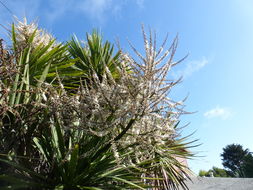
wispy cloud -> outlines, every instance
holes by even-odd
[[[74,1],[72,0],[49,0],[47,7],[47,8],[44,12],[45,16],[47,20],[50,24],[54,23],[54,21],[60,18],[65,14],[66,14],[68,10],[73,9],[74,9],[73,4]],[[76,1],[79,2],[78,0]]]
[[[78,6],[81,11],[85,14],[91,18],[101,22],[105,21],[107,18],[109,16],[113,14],[120,14],[120,12],[124,9],[122,8],[128,5],[129,5],[130,1],[131,1],[136,4],[139,8],[143,8],[144,6],[144,2],[145,0],[103,0],[85,0],[81,5],[79,4]]]
[[[49,5],[51,8],[47,15],[48,19],[52,22],[59,18],[67,12],[71,12],[73,10],[82,14],[91,19],[99,22],[103,22],[107,20],[109,16],[113,15],[114,14],[120,14],[120,13],[123,9],[123,7],[127,6],[131,2],[132,2],[138,6],[139,8],[143,8],[145,0],[50,0],[50,5]]]
[[[6,0],[3,0],[1,5],[0,3],[0,22],[4,27],[8,27],[13,21],[14,16],[19,17],[17,18],[22,19],[24,17],[25,17],[29,20],[28,21],[32,20],[36,20],[40,15],[38,15],[38,11],[41,4],[41,0],[22,0],[24,1],[18,0],[14,0],[10,1]],[[0,34],[6,38],[7,38],[8,34],[7,36],[8,31],[5,28],[1,27],[0,28]]]
[[[124,11],[124,7],[131,6],[135,6],[139,8],[143,8],[146,0],[47,0],[46,6],[42,0],[13,0],[11,1],[3,0],[3,3],[12,11],[14,15],[18,16],[20,18],[25,16],[31,19],[42,17],[47,19],[47,23],[48,22],[52,24],[58,19],[62,18],[65,16],[74,12],[82,15],[88,18],[97,22],[102,23],[106,21],[111,16],[115,15],[119,16]],[[4,21],[10,18],[10,14],[4,6],[0,6],[0,10],[1,12],[0,16],[0,20]],[[3,24],[3,22],[0,23]]]
[[[204,57],[200,60],[196,60],[188,62],[185,68],[182,69],[174,72],[173,74],[174,78],[178,78],[182,76],[185,78],[190,77],[193,73],[198,71],[205,66],[210,62],[206,57]]]
[[[86,0],[80,5],[79,6],[80,10],[88,16],[93,19],[100,21],[104,21],[106,18],[106,13],[110,10],[114,11],[112,10],[117,6],[119,6],[119,4],[118,4],[112,0]],[[117,7],[118,9],[120,8],[118,7]]]
[[[0,5],[0,10],[1,12],[0,17],[1,19],[6,18],[11,18],[12,14],[14,17],[14,15],[18,17],[22,17],[35,18],[39,16],[40,15],[36,15],[38,12],[39,7],[41,3],[41,0],[22,0],[24,1],[17,0],[14,0],[10,1],[2,1],[3,4]]]
[[[146,0],[135,0],[137,4],[140,8],[143,8],[144,6],[144,1]]]
[[[232,115],[231,111],[227,108],[222,107],[218,106],[217,106],[214,108],[209,110],[204,113],[204,116],[209,119],[214,118],[220,118],[225,120],[226,119],[227,119]]]

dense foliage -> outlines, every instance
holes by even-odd
[[[253,178],[253,157],[252,153],[250,153],[246,155],[244,159],[244,162],[242,166],[243,173],[244,177],[251,178]]]
[[[253,156],[251,151],[250,153],[248,149],[243,149],[242,145],[238,144],[230,144],[223,148],[223,152],[221,155],[222,159],[222,163],[225,169],[214,167],[208,171],[202,170],[199,171],[199,176],[204,177],[233,177],[252,178],[253,176]]]
[[[222,163],[224,167],[228,169],[232,174],[233,176],[238,177],[253,177],[252,169],[253,163],[253,157],[251,151],[250,153],[248,149],[243,149],[242,145],[238,144],[230,144],[223,148],[223,152],[221,155],[222,159]]]
[[[203,170],[200,170],[199,172],[199,176],[202,177],[231,177],[229,173],[229,172],[224,169],[216,167],[213,167],[213,168],[207,171]]]
[[[1,189],[41,189],[49,190],[54,189],[75,190],[88,189],[92,190],[107,189],[176,189],[180,186],[187,188],[184,182],[185,178],[189,178],[189,168],[179,160],[190,158],[194,155],[189,151],[192,142],[186,142],[187,138],[180,137],[178,127],[180,115],[185,114],[183,102],[173,101],[169,96],[172,89],[179,81],[169,80],[168,75],[170,69],[181,61],[175,62],[173,60],[177,45],[177,37],[173,42],[169,49],[163,53],[166,39],[160,49],[156,49],[156,39],[150,34],[148,39],[143,29],[145,52],[144,57],[132,46],[134,52],[139,59],[137,60],[121,50],[115,52],[112,44],[108,42],[103,43],[102,39],[96,31],[89,35],[83,45],[75,36],[69,43],[59,43],[49,34],[33,23],[29,24],[25,21],[13,24],[10,35],[13,43],[5,47],[1,40],[0,49],[0,183]]]

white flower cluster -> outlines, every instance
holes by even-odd
[[[16,37],[17,45],[19,48],[23,48],[26,47],[29,38],[35,33],[34,39],[33,39],[32,43],[32,47],[34,48],[40,45],[46,46],[47,45],[53,40],[55,40],[53,36],[49,33],[42,29],[38,28],[38,27],[37,23],[34,22],[28,23],[26,18],[24,18],[23,21],[16,19],[15,28]]]
[[[50,96],[50,106],[54,105],[54,109],[59,113],[64,126],[68,128],[76,127],[91,135],[108,137],[110,142],[114,146],[113,151],[120,149],[132,149],[136,155],[135,161],[147,159],[153,156],[158,146],[164,146],[175,138],[176,134],[174,127],[179,122],[179,116],[184,113],[183,108],[184,108],[183,101],[176,102],[169,98],[170,89],[180,81],[168,80],[167,75],[172,66],[177,63],[172,62],[177,42],[177,38],[168,52],[167,50],[164,55],[160,55],[162,51],[163,47],[157,52],[152,42],[152,40],[148,41],[144,32],[144,37],[146,56],[144,57],[133,48],[135,52],[141,60],[141,64],[133,59],[133,58],[126,54],[121,55],[122,62],[126,63],[125,69],[121,66],[115,65],[119,76],[116,80],[108,67],[104,64],[104,73],[102,77],[98,77],[95,71],[90,79],[83,81],[78,93],[73,96],[65,96],[64,93],[60,96]],[[168,151],[165,148],[158,151]],[[114,155],[119,155],[116,151]]]
[[[167,75],[172,66],[177,63],[172,62],[177,42],[177,38],[168,52],[167,50],[164,55],[160,56],[163,46],[157,53],[152,40],[148,41],[144,32],[144,37],[146,56],[144,57],[133,48],[138,57],[141,59],[141,63],[137,62],[133,58],[126,54],[121,55],[122,62],[126,63],[127,67],[123,68],[115,65],[120,78],[114,79],[108,67],[104,64],[104,73],[101,80],[94,71],[93,76],[90,80],[83,83],[78,95],[79,102],[74,109],[73,104],[70,106],[71,110],[80,110],[68,117],[70,118],[76,118],[74,122],[75,126],[93,135],[102,136],[108,136],[111,141],[121,148],[130,147],[135,151],[137,158],[141,160],[148,157],[157,146],[162,146],[175,138],[175,133],[174,126],[177,124],[179,116],[184,113],[183,108],[183,102],[175,102],[169,98],[169,93],[172,87],[180,81],[174,81],[168,80]],[[168,56],[168,59],[163,62]]]

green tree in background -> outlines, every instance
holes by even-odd
[[[232,177],[228,174],[230,173],[224,169],[216,167],[213,167],[213,168],[207,171],[203,170],[200,170],[199,172],[199,176],[202,177],[213,177],[211,176],[216,177]]]
[[[209,172],[204,170],[200,170],[199,172],[199,176],[202,177],[209,177]]]
[[[243,165],[242,166],[243,173],[245,177],[252,178],[253,178],[253,158],[252,153],[250,153],[246,156],[245,156]]]
[[[230,177],[228,171],[227,171],[224,169],[216,167],[213,167],[211,171],[213,172],[214,177]]]
[[[252,170],[253,160],[252,155],[249,151],[248,149],[243,149],[242,145],[238,144],[230,144],[223,148],[223,152],[221,155],[222,159],[222,163],[224,167],[228,169],[229,172],[235,177],[248,177],[252,176]]]
[[[253,178],[253,157],[252,152],[249,152],[249,149],[243,149],[242,145],[238,144],[230,144],[223,148],[223,153],[221,154],[222,158],[222,163],[225,169],[217,168],[219,167],[214,167],[208,171],[202,170],[199,171],[199,176],[202,177],[212,177],[210,176],[217,177],[236,177],[249,178]]]

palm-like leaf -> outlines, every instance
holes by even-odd
[[[15,168],[19,172],[15,175],[4,175],[0,176],[0,179],[8,182],[9,180],[13,179],[18,182],[23,182],[23,187],[33,187],[36,189],[40,188],[47,189],[55,189],[60,186],[64,189],[123,189],[121,188],[130,189],[134,188],[140,189],[144,189],[145,185],[141,182],[140,177],[141,171],[134,167],[130,166],[126,167],[118,165],[118,164],[113,155],[113,153],[107,150],[101,153],[99,157],[94,158],[94,156],[103,146],[107,141],[107,139],[94,136],[89,136],[81,131],[72,130],[68,131],[61,130],[61,127],[56,120],[53,126],[52,124],[51,129],[45,130],[42,136],[34,138],[35,150],[41,155],[40,160],[37,160],[37,165],[41,167],[37,173],[20,164],[2,159],[0,161],[1,161]],[[94,142],[96,144],[95,148],[90,148],[94,146]],[[36,168],[36,165],[32,167]],[[15,189],[15,183],[13,187]]]
[[[172,62],[177,44],[177,37],[169,50],[162,55],[163,45],[157,52],[155,45],[156,40],[148,39],[143,31],[146,56],[142,56],[133,46],[134,51],[143,63],[136,61],[128,55],[120,52],[113,54],[113,46],[108,42],[103,44],[100,36],[97,32],[87,35],[87,43],[83,47],[77,38],[73,38],[67,45],[56,44],[54,40],[50,40],[46,43],[38,43],[38,34],[35,29],[23,42],[13,26],[12,34],[13,48],[7,54],[12,58],[8,59],[0,55],[1,67],[0,96],[0,146],[0,181],[4,183],[0,188],[25,189],[47,189],[64,190],[71,189],[75,190],[88,189],[92,190],[109,189],[145,189],[149,188],[162,189],[176,189],[180,186],[186,189],[184,178],[187,174],[188,167],[183,164],[177,159],[181,157],[185,159],[194,156],[186,150],[191,147],[185,138],[180,139],[176,130],[178,115],[184,113],[180,104],[167,98],[171,88],[180,81],[170,81],[166,78],[170,68],[179,62]],[[131,66],[131,73],[125,71]],[[167,56],[165,64],[161,63]],[[129,63],[129,67],[125,67],[125,63]],[[3,48],[0,46],[1,53]]]
[[[71,71],[71,74],[77,74],[74,70],[69,67],[74,64],[74,60],[71,59],[67,52],[67,47],[61,44],[53,46],[54,41],[51,41],[47,44],[40,44],[34,48],[32,45],[36,31],[27,39],[27,43],[23,49],[17,48],[16,34],[14,24],[13,26],[12,33],[13,49],[7,53],[12,58],[7,62],[3,58],[0,63],[7,68],[12,64],[15,71],[13,75],[9,75],[5,80],[1,80],[1,90],[7,92],[1,97],[0,102],[6,103],[2,105],[1,115],[1,140],[0,140],[2,152],[7,154],[12,152],[20,156],[29,156],[32,151],[31,141],[34,133],[38,132],[37,129],[41,127],[42,117],[41,118],[43,107],[34,105],[41,105],[43,99],[42,86],[43,83],[52,83],[56,75],[61,75],[62,77],[66,75]]]
[[[76,59],[77,59],[77,61],[75,65],[75,68],[83,72],[83,74],[82,78],[84,79],[91,78],[93,73],[95,72],[98,76],[101,81],[102,77],[105,72],[105,68],[108,67],[114,78],[118,78],[119,74],[116,69],[116,66],[119,66],[123,63],[120,59],[120,51],[117,51],[115,54],[113,45],[109,42],[107,40],[104,44],[102,41],[102,37],[101,37],[98,32],[94,31],[91,35],[87,34],[86,39],[87,40],[86,44],[82,44],[77,38],[75,35],[69,43],[69,51],[72,57]],[[77,82],[78,84],[80,80],[78,78]]]

